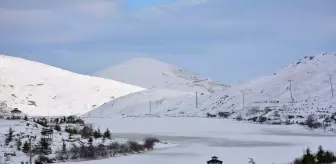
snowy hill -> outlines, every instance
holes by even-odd
[[[184,69],[179,68],[174,66],[154,59],[146,58],[136,58],[125,62],[119,65],[110,67],[96,73],[95,75],[99,77],[107,78],[119,81],[138,86],[150,89],[155,88],[172,89],[174,90],[206,92],[215,93],[213,92],[225,90],[228,86],[221,84],[209,79],[201,77]]]
[[[89,111],[94,108],[99,106],[111,100],[125,95],[143,90],[143,88],[138,87],[111,80],[77,74],[57,68],[43,64],[18,58],[2,55],[0,55],[0,98],[1,110],[16,108],[30,115],[58,115],[81,114]]]
[[[164,98],[149,99],[147,95],[143,91],[136,94],[126,96],[121,99],[116,99],[96,109],[86,116],[99,117],[123,114],[129,116],[136,116],[149,114],[149,100],[155,104],[151,107],[151,113],[155,115],[166,116],[204,116],[208,113],[228,112],[231,113],[231,118],[235,118],[239,115],[246,119],[262,116],[268,117],[273,120],[277,119],[284,120],[290,117],[299,118],[294,121],[300,121],[307,117],[308,114],[314,114],[320,116],[319,119],[322,119],[329,115],[330,117],[336,110],[336,96],[331,97],[330,75],[336,77],[336,55],[332,54],[324,54],[322,55],[305,57],[299,61],[271,75],[264,76],[232,87],[219,93],[203,93],[198,95],[198,101],[196,109],[196,95],[192,92]],[[141,99],[141,96],[144,101],[133,101],[136,99]],[[290,90],[292,91],[293,100],[291,99]],[[115,104],[124,104],[128,102],[125,106]],[[291,87],[289,81],[291,79]]]

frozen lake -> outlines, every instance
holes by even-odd
[[[258,164],[268,164],[272,163],[279,164],[283,164],[291,162],[295,158],[302,154],[304,148],[309,147],[315,150],[320,145],[330,150],[335,150],[336,144],[336,135],[310,131],[310,130],[300,126],[294,125],[289,126],[281,125],[264,125],[239,122],[228,120],[197,118],[114,118],[110,119],[95,119],[87,120],[102,129],[110,128],[115,138],[141,139],[147,137],[155,137],[161,140],[179,145],[169,148],[158,149],[152,152],[142,154],[94,161],[80,162],[87,164],[96,163],[100,164],[111,163],[126,164],[137,163],[152,164],[156,163],[167,164],[183,164],[187,163],[200,164],[204,164],[212,156],[217,156],[226,163],[235,164],[248,163],[249,158],[254,158]]]

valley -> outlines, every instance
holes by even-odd
[[[336,101],[333,95],[332,85],[334,81],[331,77],[336,71],[336,56],[332,54],[321,54],[321,55],[306,57],[272,74],[261,77],[242,83],[229,86],[200,76],[177,67],[152,59],[134,59],[116,67],[111,67],[101,72],[98,77],[78,74],[35,62],[7,56],[1,56],[0,109],[4,128],[15,127],[16,132],[26,133],[20,128],[16,130],[16,126],[25,127],[26,122],[9,120],[26,115],[32,119],[46,117],[52,119],[59,117],[76,116],[97,129],[110,129],[113,139],[106,142],[106,147],[110,143],[115,142],[140,141],[145,138],[151,137],[160,140],[153,151],[143,151],[139,154],[134,152],[107,157],[99,157],[95,160],[85,160],[80,162],[87,164],[98,162],[103,164],[112,162],[123,163],[131,163],[136,162],[149,163],[154,160],[163,163],[203,163],[214,155],[229,163],[248,163],[251,157],[259,164],[275,163],[280,164],[288,163],[297,157],[308,147],[315,151],[320,145],[329,150],[335,151],[333,141],[336,135],[336,113],[335,109]],[[55,132],[55,141],[52,151],[53,155],[60,148],[62,139],[71,137],[70,133],[65,129],[60,133]],[[13,158],[12,162],[26,160],[25,154],[19,152],[19,158]],[[81,144],[90,141],[81,138],[78,133],[76,144]],[[15,147],[14,142],[12,147],[2,147],[1,152],[13,151]],[[133,73],[133,69],[146,72],[143,76],[137,73]],[[42,128],[38,126],[32,134],[39,134]],[[96,147],[104,140],[95,138]],[[69,164],[79,162],[73,159],[64,161]],[[77,129],[81,129],[83,125],[74,125]],[[19,110],[20,114],[13,112]],[[20,68],[32,68],[31,70]],[[5,134],[2,139],[6,138]]]

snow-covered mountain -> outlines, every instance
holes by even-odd
[[[149,101],[155,102],[151,109],[151,113],[156,115],[167,116],[203,116],[207,113],[216,113],[221,111],[231,113],[231,117],[234,118],[238,115],[242,115],[246,119],[257,116],[266,116],[273,119],[274,114],[283,116],[282,119],[288,118],[289,115],[299,118],[303,118],[310,114],[320,115],[322,118],[336,112],[336,92],[332,98],[331,83],[335,85],[335,80],[329,76],[336,78],[336,54],[323,54],[315,56],[308,56],[289,66],[270,75],[257,78],[253,80],[233,86],[221,92],[213,93],[202,93],[197,96],[197,109],[196,106],[196,97],[195,93],[188,93],[170,97],[153,99],[149,100],[147,95],[143,92],[130,96],[126,96],[121,99],[116,99],[92,111],[89,115],[94,117],[111,116],[120,114],[129,115],[140,115],[149,114]],[[144,101],[133,101],[145,96]],[[128,104],[124,106],[116,105],[117,104],[125,104],[125,100]]]
[[[144,90],[143,88],[111,80],[83,75],[77,74],[47,65],[10,56],[0,55],[0,102],[1,110],[16,108],[30,115],[59,115],[82,114],[111,100],[128,94]]]
[[[169,89],[186,91],[195,92],[208,92],[213,93],[217,91],[222,91],[228,88],[228,86],[221,84],[217,82],[200,76],[190,72],[184,69],[179,68],[170,64],[159,61],[154,59],[148,58],[134,58],[118,65],[110,67],[96,73],[95,75],[99,77],[107,78],[119,81],[138,86],[150,89],[155,88]]]

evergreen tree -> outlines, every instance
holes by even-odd
[[[28,121],[28,118],[26,114],[24,117],[25,122],[26,121]]]
[[[27,154],[29,153],[29,151],[30,147],[28,142],[26,141],[23,146],[22,151]]]
[[[302,162],[304,164],[315,164],[315,156],[312,154],[310,149],[308,148],[307,147],[305,154],[303,155]]]
[[[322,147],[323,146],[319,146],[318,148],[318,152],[316,154],[316,159],[318,162],[319,163],[325,163],[325,152]]]
[[[93,146],[93,140],[91,136],[88,141],[89,145],[92,146]]]
[[[93,158],[95,155],[95,147],[93,145],[93,140],[91,136],[88,141],[89,143],[89,148],[87,154],[87,155],[89,158]]]
[[[64,139],[63,140],[61,155],[62,161],[65,157],[65,159],[68,159],[67,150],[67,149]]]
[[[60,130],[61,132],[61,127],[58,125],[57,124],[54,128],[55,130],[59,132]]]
[[[5,136],[7,136],[5,140],[5,144],[8,145],[9,145],[9,143],[13,141],[13,134],[14,132],[12,128],[10,126],[10,128],[7,135]]]
[[[19,137],[16,141],[17,150],[20,151],[21,151],[21,149],[22,143],[20,138]]]
[[[111,133],[108,128],[104,133],[103,137],[109,139],[111,139]]]
[[[333,153],[329,151],[326,151],[324,157],[324,161],[319,162],[322,163],[322,162],[325,163],[331,163],[336,162],[336,159]]]
[[[82,138],[89,138],[91,135],[92,137],[93,131],[92,125],[88,124],[87,124],[85,125],[84,126],[84,127],[81,132]]]
[[[99,128],[97,129],[99,130],[95,130],[94,133],[94,138],[97,138],[95,139],[100,138],[102,137],[102,135]]]

